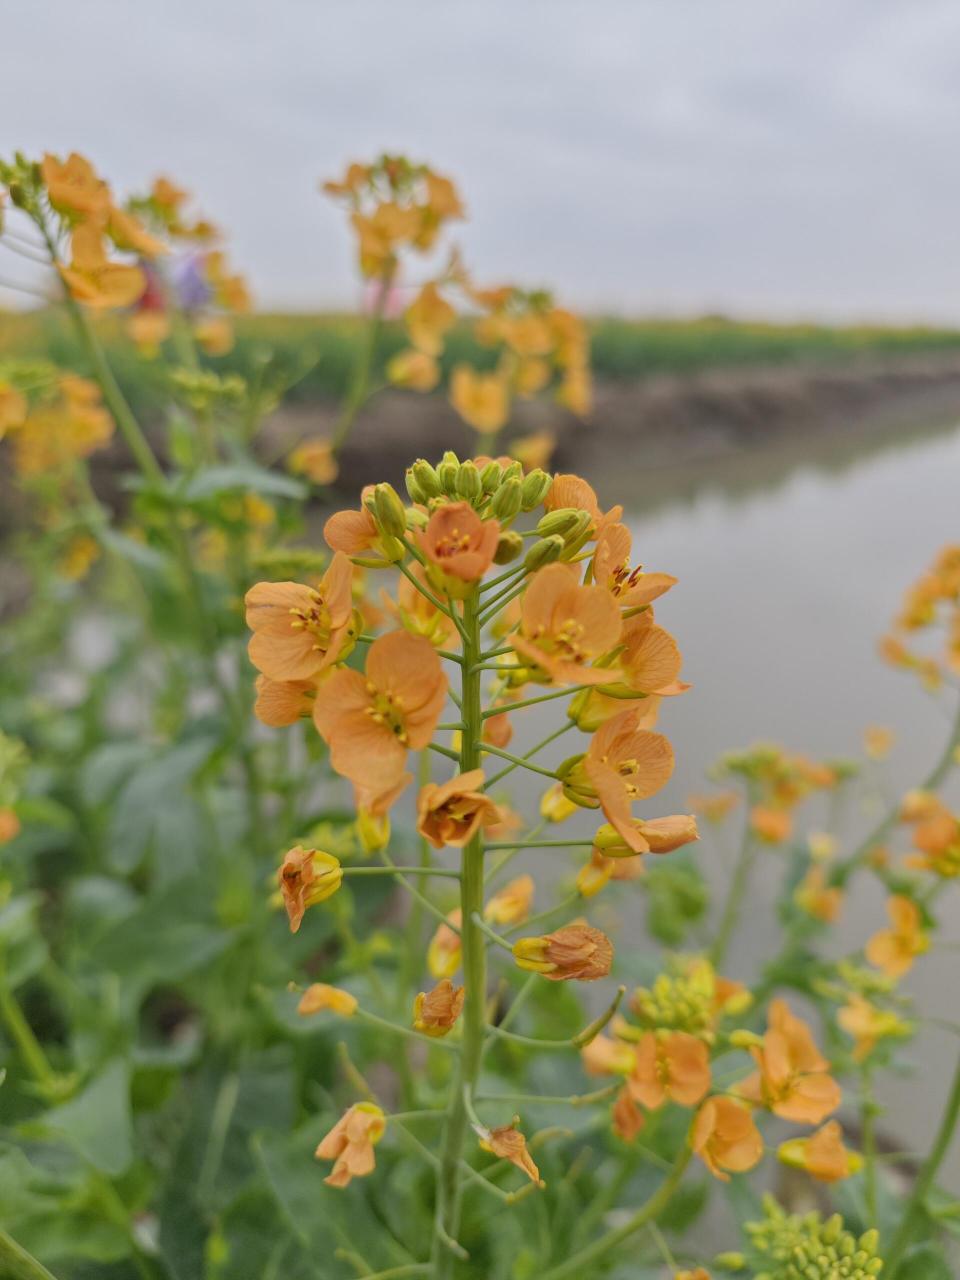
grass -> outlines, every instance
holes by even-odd
[[[960,330],[925,327],[840,326],[745,322],[710,317],[691,320],[597,318],[592,323],[592,361],[597,379],[622,380],[661,374],[687,375],[713,369],[796,364],[842,364],[865,356],[886,357],[960,349]],[[363,323],[358,317],[332,314],[262,314],[240,318],[234,351],[215,363],[218,370],[248,372],[260,355],[272,353],[279,365],[292,371],[311,365],[290,395],[302,403],[341,396],[346,387]],[[0,314],[0,355],[47,358],[82,372],[85,364],[63,316],[52,310]],[[122,334],[122,322],[113,316],[98,321],[119,381],[138,411],[148,413],[163,403],[162,387],[157,367],[141,358]],[[489,364],[492,355],[474,343],[465,325],[451,334],[444,362],[449,366],[461,358]],[[385,357],[405,345],[400,324],[387,326],[380,349]]]

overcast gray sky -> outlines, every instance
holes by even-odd
[[[472,216],[458,236],[479,277],[553,284],[562,297],[581,306],[635,313],[719,310],[742,314],[960,320],[960,4],[949,0],[316,0],[5,0],[0,85],[0,141],[5,148],[84,150],[119,189],[142,185],[160,170],[196,189],[208,214],[231,230],[234,257],[249,273],[261,306],[306,308],[354,301],[356,289],[343,217],[317,194],[317,178],[338,172],[345,160],[397,148],[458,178]]]

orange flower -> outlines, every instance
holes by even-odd
[[[104,248],[102,228],[95,222],[85,222],[74,227],[71,237],[71,261],[69,266],[58,265],[58,269],[73,298],[90,306],[101,308],[130,306],[142,296],[147,286],[147,278],[138,266],[110,262]]]
[[[447,680],[434,649],[425,639],[397,630],[374,641],[367,654],[365,675],[347,668],[338,668],[320,685],[314,705],[314,723],[331,750],[331,763],[336,771],[362,787],[381,793],[396,785],[404,768],[408,750],[423,750],[430,741],[447,696]]]
[[[628,1076],[633,1068],[635,1057],[633,1046],[600,1034],[581,1049],[581,1062],[587,1075],[615,1075]]]
[[[403,556],[403,544],[397,540],[381,534],[372,513],[366,508],[366,501],[372,495],[374,486],[365,486],[362,492],[360,511],[345,510],[338,512],[328,518],[324,526],[324,539],[332,550],[342,552],[351,557],[364,557],[372,554],[373,559],[386,565]]]
[[[781,843],[790,838],[793,828],[793,818],[788,810],[757,805],[752,808],[750,815],[750,825],[755,836],[765,843],[774,844]]]
[[[413,1025],[416,1030],[429,1036],[439,1038],[448,1034],[456,1022],[462,1010],[465,996],[465,987],[454,987],[448,978],[444,978],[428,993],[420,992],[415,999]]]
[[[945,878],[953,878],[960,875],[960,821],[938,797],[922,792],[905,798],[901,816],[904,820],[913,822],[913,843],[916,850],[907,860],[907,865],[912,868],[931,872]]]
[[[317,587],[313,588],[293,582],[261,582],[249,590],[245,597],[247,625],[255,632],[247,647],[251,662],[265,676],[278,682],[315,678],[344,656],[352,642],[353,607],[351,587],[353,568],[345,554],[337,553]]]
[[[466,364],[459,364],[454,368],[450,381],[450,400],[457,413],[471,426],[483,434],[497,433],[505,424],[509,415],[510,403],[509,389],[505,377],[499,373],[478,373]]]
[[[431,516],[424,530],[415,532],[416,542],[446,591],[461,584],[472,584],[478,581],[492,564],[500,534],[500,523],[494,519],[482,520],[468,503],[461,502],[442,505]]]
[[[287,467],[292,473],[305,476],[311,483],[321,486],[331,484],[336,480],[339,470],[333,451],[332,442],[324,437],[311,437],[300,442],[292,451],[287,460]]]
[[[840,1088],[829,1074],[829,1063],[817,1048],[807,1023],[792,1014],[784,1000],[774,1000],[768,1012],[768,1029],[763,1038],[763,1046],[751,1048],[751,1053],[759,1070],[740,1085],[737,1091],[742,1097],[766,1107],[781,1118],[800,1123],[818,1124],[839,1107],[841,1100]]]
[[[297,932],[307,909],[329,897],[339,889],[342,882],[342,874],[339,860],[333,854],[297,846],[286,853],[278,875],[281,894],[289,920],[291,932]]]
[[[449,978],[456,972],[460,965],[462,946],[462,940],[459,931],[462,920],[461,908],[457,908],[447,914],[446,922],[439,925],[428,947],[427,958],[428,969],[435,978]]]
[[[255,684],[257,696],[253,712],[261,722],[271,727],[285,727],[297,722],[301,718],[311,714],[317,684],[310,680],[276,681],[262,674],[257,677]]]
[[[625,1142],[632,1143],[642,1130],[645,1124],[644,1114],[636,1104],[627,1085],[617,1092],[611,1113],[612,1127],[615,1134]]]
[[[10,806],[0,807],[0,846],[12,840],[20,833],[21,827],[20,820],[15,810]]]
[[[717,823],[722,822],[740,802],[739,794],[732,790],[698,794],[692,794],[687,797],[687,802],[690,808],[710,822]]]
[[[596,493],[587,481],[574,474],[557,474],[543,503],[545,510],[550,511],[570,508],[587,511],[592,518],[593,526],[592,536],[598,536],[608,525],[619,521],[623,510],[621,506],[615,506],[606,513],[601,512]]]
[[[591,795],[596,797],[610,822],[634,852],[646,852],[651,846],[633,823],[630,807],[634,800],[647,798],[663,787],[672,774],[674,762],[673,751],[667,739],[659,734],[636,728],[638,713],[632,708],[606,721],[594,735],[586,754],[565,780],[575,799],[579,789],[589,805]]]
[[[434,357],[420,350],[408,349],[398,353],[389,360],[386,366],[386,374],[389,381],[395,385],[421,392],[429,392],[436,387],[440,379],[440,367]]]
[[[592,981],[606,976],[611,968],[613,953],[612,943],[606,935],[589,925],[574,923],[547,935],[521,939],[513,945],[513,953],[519,968],[538,973],[552,981],[565,981],[569,980]]]
[[[482,769],[475,769],[458,775],[443,784],[427,783],[420,791],[417,804],[418,816],[417,831],[437,849],[447,846],[462,847],[467,844],[480,826],[498,820],[497,808],[493,801],[480,790],[485,779]]]
[[[7,382],[0,380],[0,440],[10,430],[21,426],[27,417],[28,405],[26,399],[21,392]]]
[[[695,1118],[691,1134],[691,1144],[694,1150],[703,1160],[710,1172],[721,1181],[729,1181],[729,1173],[745,1172],[756,1166],[763,1157],[763,1141],[748,1108],[730,1097],[719,1095],[707,1099],[700,1108]]]
[[[532,1182],[541,1185],[539,1171],[528,1151],[524,1135],[517,1130],[515,1120],[511,1125],[498,1127],[487,1131],[480,1141],[481,1148],[513,1164],[528,1176]]]
[[[496,747],[504,749],[508,746],[513,736],[513,727],[507,709],[497,714],[488,716],[483,720],[482,741]],[[510,705],[509,701],[500,700],[493,705],[503,705],[506,709]]]
[[[876,725],[870,725],[864,731],[864,748],[867,756],[874,760],[882,760],[888,755],[895,741],[895,734],[890,728]]]
[[[863,1164],[862,1157],[844,1147],[841,1125],[832,1120],[808,1138],[796,1138],[783,1143],[778,1147],[778,1159],[788,1166],[804,1169],[817,1180],[828,1183],[833,1183],[847,1178],[860,1169]]]
[[[324,1180],[329,1186],[346,1187],[353,1178],[370,1174],[375,1167],[374,1145],[382,1138],[386,1125],[386,1119],[382,1110],[373,1103],[364,1102],[352,1105],[316,1148],[316,1158],[335,1161],[332,1172]]]
[[[656,1110],[669,1100],[684,1106],[696,1106],[710,1089],[711,1077],[708,1049],[704,1041],[686,1032],[676,1031],[661,1035],[648,1030],[636,1044],[634,1066],[626,1084],[633,1098],[649,1110]]]
[[[359,1006],[356,997],[346,991],[324,983],[314,983],[309,986],[303,994],[297,1006],[297,1012],[302,1016],[308,1016],[315,1013],[328,1010],[344,1017],[351,1017]]]
[[[641,566],[631,570],[629,566],[632,538],[628,528],[621,523],[607,523],[598,536],[592,566],[593,580],[608,591],[623,608],[637,608],[647,606],[672,588],[678,582],[674,576],[662,573],[644,573]]]
[[[168,252],[167,245],[149,233],[135,216],[111,204],[109,208],[105,229],[108,235],[118,249],[135,253],[141,257],[149,259],[157,257]]]
[[[847,1005],[837,1011],[837,1021],[840,1027],[855,1040],[854,1056],[857,1061],[862,1061],[868,1057],[881,1039],[903,1037],[909,1034],[912,1028],[893,1012],[879,1009],[859,994],[852,994]]]
[[[503,926],[522,923],[529,914],[535,891],[535,883],[530,875],[523,875],[511,881],[489,899],[484,908],[484,919],[491,923]]]
[[[669,632],[654,624],[652,612],[644,612],[624,623],[621,638],[623,649],[617,660],[622,673],[622,681],[603,691],[628,696],[631,692],[649,695],[668,696],[685,692],[691,687],[677,679],[682,666],[682,656],[675,640]]]
[[[666,817],[651,820],[631,819],[631,825],[646,847],[640,850],[633,848],[612,824],[606,824],[598,829],[594,837],[594,849],[607,858],[628,858],[638,853],[666,854],[700,838],[694,815],[671,815]]]
[[[539,468],[546,469],[555,450],[557,442],[554,433],[547,431],[539,431],[526,436],[514,439],[509,446],[511,456],[520,462],[526,471]]]
[[[404,629],[415,635],[423,636],[436,647],[444,647],[455,634],[455,623],[449,615],[441,611],[404,575],[400,577],[397,586],[397,599],[395,603],[384,591],[382,598],[384,604]],[[411,575],[424,586],[428,586],[425,569],[419,563],[413,563],[410,568]]]
[[[597,586],[580,586],[575,569],[568,565],[555,563],[538,570],[530,580],[522,600],[520,631],[509,639],[517,653],[533,666],[531,677],[542,683],[607,684],[619,676],[617,671],[589,667],[590,662],[617,646],[622,626],[619,610],[608,594]]]
[[[843,891],[838,887],[827,886],[825,870],[821,864],[812,866],[794,892],[794,902],[810,916],[825,923],[833,923],[838,919],[843,903]]]
[[[887,901],[887,913],[892,926],[889,930],[881,930],[869,939],[865,951],[869,963],[882,970],[891,978],[900,978],[912,968],[915,958],[929,950],[929,937],[922,927],[922,917],[919,907],[910,899],[902,895],[891,895]]]
[[[441,295],[435,282],[427,282],[404,314],[404,318],[414,346],[421,352],[431,356],[438,356],[442,350],[444,336],[456,321],[456,311]]]
[[[110,203],[110,192],[106,182],[99,178],[90,162],[77,153],[72,152],[64,163],[49,153],[44,156],[40,167],[41,175],[50,203],[59,213],[86,218],[92,215],[105,216]]]

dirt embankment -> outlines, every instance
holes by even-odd
[[[597,384],[591,423],[583,425],[549,404],[520,405],[511,435],[546,427],[559,439],[555,465],[592,474],[627,468],[645,473],[725,462],[772,447],[807,448],[827,439],[863,443],[868,435],[908,435],[916,428],[960,416],[960,352],[879,362],[867,361],[835,367],[802,367],[725,370],[686,376],[665,376]],[[375,478],[401,479],[404,467],[416,456],[438,457],[446,447],[466,455],[475,445],[475,436],[459,421],[443,397],[384,392],[366,407],[342,456],[341,487],[351,491]],[[331,405],[284,408],[271,425],[278,443],[326,430],[335,416]]]

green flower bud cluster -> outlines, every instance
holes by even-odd
[[[746,1224],[746,1231],[760,1260],[756,1280],[870,1280],[880,1274],[884,1265],[878,1254],[879,1235],[875,1229],[865,1233],[858,1239],[844,1229],[843,1219],[837,1214],[824,1222],[818,1212],[801,1215],[788,1215],[771,1196],[764,1199],[765,1218],[762,1222]]]
[[[303,547],[282,547],[266,548],[254,552],[251,558],[252,567],[259,575],[272,581],[279,581],[287,579],[298,581],[307,581],[322,574],[329,563],[329,555],[325,552]]]
[[[461,461],[453,451],[447,451],[435,467],[424,459],[417,460],[406,472],[405,481],[411,502],[430,507],[444,501],[468,503],[482,515],[495,517],[505,527],[522,512],[532,511],[544,501],[553,479],[539,468],[524,475],[520,462],[512,462],[505,466],[493,459],[480,467],[474,460]]]
[[[716,993],[715,973],[709,963],[690,963],[686,969],[658,975],[651,988],[636,988],[633,999],[633,1009],[644,1026],[680,1030],[708,1039],[712,1037],[712,1029],[715,1018],[714,1004]]]
[[[218,404],[239,405],[247,398],[247,384],[245,379],[235,374],[220,375],[210,370],[174,369],[170,375],[170,381],[182,399],[197,412],[208,411]]]

